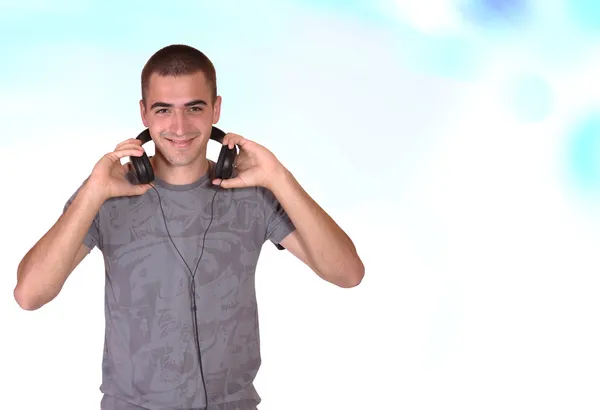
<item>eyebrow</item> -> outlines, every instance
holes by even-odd
[[[189,107],[198,105],[202,105],[206,106],[207,104],[204,100],[198,99],[197,100],[193,100],[188,102],[184,104],[185,107]],[[173,107],[173,104],[171,104],[163,102],[154,102],[156,103],[152,104],[151,109],[158,108],[169,108]]]

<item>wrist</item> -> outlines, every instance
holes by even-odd
[[[272,192],[276,195],[287,187],[288,187],[295,182],[295,180],[292,174],[289,170],[282,166],[274,171],[271,176],[267,181],[265,188],[269,189]]]
[[[88,178],[80,192],[84,202],[88,205],[92,207],[100,208],[105,201],[109,199],[109,196],[107,192],[106,187],[101,184],[97,183],[93,178]]]

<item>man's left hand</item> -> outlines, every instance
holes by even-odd
[[[280,175],[286,170],[273,153],[261,145],[236,134],[228,133],[223,140],[223,144],[232,148],[237,145],[240,150],[235,161],[236,173],[229,179],[222,180],[218,178],[213,180],[213,184],[217,185],[220,184],[224,188],[236,188],[258,186],[269,188],[270,184]]]

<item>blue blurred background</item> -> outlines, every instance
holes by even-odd
[[[592,51],[598,44],[600,6],[594,1],[462,0],[432,0],[417,2],[394,0],[367,1],[301,0],[241,2],[232,0],[220,2],[180,0],[167,7],[165,2],[139,1],[25,1],[0,4],[0,46],[4,56],[0,71],[0,89],[5,97],[5,129],[20,129],[32,113],[14,102],[14,98],[49,105],[67,107],[74,119],[96,121],[108,115],[111,121],[129,122],[137,107],[131,99],[118,96],[135,94],[142,63],[158,47],[177,42],[193,44],[207,53],[218,64],[221,91],[233,101],[228,112],[236,123],[249,116],[248,106],[260,107],[267,117],[283,117],[290,108],[274,102],[275,96],[263,91],[273,89],[302,105],[311,104],[322,107],[310,117],[327,116],[331,129],[338,129],[349,108],[364,115],[353,118],[363,138],[339,148],[350,163],[357,161],[367,140],[384,131],[376,124],[393,119],[401,130],[404,122],[414,122],[403,103],[428,118],[411,137],[399,137],[411,147],[434,134],[432,126],[464,114],[454,103],[479,84],[491,85],[498,94],[477,96],[482,100],[501,99],[498,108],[520,125],[558,121],[562,124],[565,149],[561,164],[577,186],[587,191],[597,189],[598,179],[593,170],[594,152],[581,154],[581,144],[593,144],[598,135],[585,124],[594,122],[595,78],[587,75],[597,63]],[[347,102],[348,106],[322,109],[335,91],[353,92],[359,95],[369,95],[372,100]],[[408,73],[424,82],[443,84],[444,89],[405,89],[415,84],[403,84]],[[35,110],[36,128],[57,115],[54,109]],[[0,137],[2,147],[18,144],[20,139],[5,133]],[[565,96],[571,92],[575,98],[566,104]],[[565,100],[565,106],[557,106],[557,100]]]
[[[305,402],[288,403],[300,387],[320,397],[321,408],[580,408],[598,408],[599,337],[597,317],[600,176],[600,2],[577,0],[355,0],[159,1],[24,0],[0,3],[0,87],[2,110],[0,162],[8,199],[2,203],[6,231],[7,269],[11,272],[33,241],[54,222],[64,203],[102,154],[139,131],[140,71],[151,54],[167,44],[184,43],[200,48],[214,61],[223,102],[222,127],[257,141],[274,151],[313,196],[352,235],[367,267],[367,278],[355,292],[334,296],[291,261],[285,269],[265,264],[261,311],[267,352],[260,385],[268,400],[263,408],[304,408]],[[84,340],[101,353],[100,306]],[[82,364],[91,377],[99,377],[95,359]],[[13,362],[12,374],[30,377],[22,363]],[[290,370],[319,365],[319,370],[289,375]],[[87,289],[81,274],[70,289]],[[78,349],[76,342],[65,347],[57,338],[53,348]],[[65,315],[73,314],[67,302],[57,302]],[[7,347],[11,352],[23,348],[16,340]],[[80,388],[90,392],[89,380],[82,378]],[[12,324],[23,326],[23,319],[15,313]],[[318,332],[328,332],[328,338],[313,341]],[[44,163],[41,181],[36,164]]]

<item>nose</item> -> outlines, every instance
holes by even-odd
[[[178,110],[175,110],[171,118],[170,132],[174,133],[179,136],[185,135],[187,124],[185,114]]]

